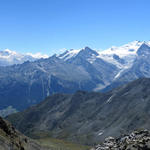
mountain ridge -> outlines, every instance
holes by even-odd
[[[102,141],[105,137],[110,136],[118,136],[122,133],[127,133],[135,129],[139,128],[143,128],[150,129],[149,126],[150,119],[149,118],[149,112],[150,98],[149,94],[150,90],[150,78],[142,78],[116,89],[106,93],[92,92],[79,91],[74,94],[56,94],[46,98],[46,99],[39,104],[28,109],[23,112],[12,115],[6,118],[12,122],[15,127],[27,135],[38,139],[37,132],[46,133],[51,137],[65,139],[76,142],[82,144],[92,144],[96,142]]]
[[[150,45],[150,41],[135,41],[131,42],[128,42],[130,43],[121,46],[115,47],[117,46],[112,46],[112,47],[105,50],[93,50],[96,55],[98,57],[100,57],[106,61],[110,62],[108,63],[114,63],[110,60],[114,57],[112,56],[115,55],[119,56],[119,58],[125,57],[126,56],[132,54],[132,55],[136,53],[138,48],[143,44],[146,43],[144,44]],[[30,61],[35,61],[36,59],[52,57],[46,54],[42,54],[38,52],[39,53],[34,54],[30,53],[22,54],[15,51],[9,50],[10,49],[6,49],[1,51],[0,52],[0,61],[3,61],[7,63],[5,64],[1,64],[0,62],[0,65],[7,65],[20,64],[24,62],[29,60]],[[92,49],[87,46],[85,48],[79,49],[73,49],[67,50],[59,54],[57,54],[57,58],[58,57],[65,60],[66,61],[71,58],[76,56],[77,54],[86,49],[92,50]],[[8,58],[8,62],[7,60]],[[114,64],[116,64],[115,62]]]

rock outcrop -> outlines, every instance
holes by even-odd
[[[114,139],[116,138],[110,137],[106,138],[104,142],[98,145],[94,148],[90,149],[93,150],[150,150],[150,132],[147,130],[137,130],[128,135],[124,135],[119,138]]]
[[[4,120],[0,117],[0,150],[49,150],[45,148],[42,148],[39,144],[27,137],[22,134],[15,129],[11,124]]]

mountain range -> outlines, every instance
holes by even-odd
[[[94,144],[104,140],[106,137],[111,136],[117,137],[123,134],[128,133],[136,129],[150,129],[149,122],[150,124],[150,113],[149,109],[150,105],[150,79],[146,78],[141,78],[143,79],[138,79],[121,87],[105,93],[79,91],[74,94],[55,94],[46,98],[46,99],[37,105],[33,106],[22,112],[16,113],[9,116],[7,118],[17,129],[26,135],[35,138],[43,137],[47,136],[55,138],[64,139],[70,141],[76,142],[82,144]]]
[[[150,53],[150,49],[149,42],[134,41],[128,44],[124,45],[120,47],[113,47],[107,50],[103,51],[97,51],[90,48],[86,47],[80,50],[68,50],[63,53],[58,55],[54,55],[48,58],[43,58],[33,61],[27,61],[21,64],[17,64],[9,66],[0,66],[0,110],[4,111],[9,108],[13,108],[9,112],[15,111],[22,110],[26,108],[39,102],[46,97],[55,93],[73,93],[78,90],[93,91],[108,91],[114,88],[122,85],[129,82],[142,77],[150,77],[150,63],[149,59]]]

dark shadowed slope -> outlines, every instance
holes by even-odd
[[[38,137],[39,133],[45,134],[54,137],[59,138],[66,139],[80,143],[88,144],[89,143],[94,143],[101,140],[110,135],[117,136],[137,128],[145,128],[150,129],[150,109],[149,111],[150,103],[150,79],[144,78],[143,79],[139,79],[119,88],[107,93],[85,92],[79,91],[74,94],[56,94],[47,98],[39,104],[26,110],[26,111],[9,116],[7,119],[11,121],[15,126],[18,129],[27,135],[34,137]]]

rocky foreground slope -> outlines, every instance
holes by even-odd
[[[149,150],[150,148],[150,132],[147,130],[138,130],[140,131],[135,131],[128,135],[124,135],[119,138],[115,139],[116,138],[110,137],[106,138],[104,142],[98,145],[91,149],[92,150]]]
[[[5,121],[0,117],[0,150],[49,150],[45,148],[43,148],[38,144],[34,141],[28,138],[20,133],[16,130],[15,129],[12,125]]]

